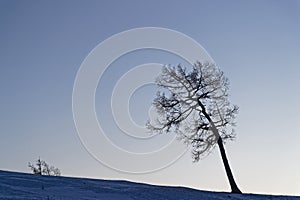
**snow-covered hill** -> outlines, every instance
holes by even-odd
[[[0,169],[0,199],[43,199],[47,200],[54,199],[60,199],[64,200],[71,199],[84,199],[88,200],[92,199],[115,200],[135,200],[139,199],[144,200],[191,200],[195,199],[208,200],[221,200],[225,199],[240,200],[260,200],[272,199],[277,200],[298,199],[300,200],[300,197],[281,196],[259,195],[246,194],[240,195],[221,192],[210,192],[181,187],[175,187],[157,186],[145,184],[122,181],[100,180],[79,178],[59,177],[53,177],[43,176],[21,173],[2,171]]]

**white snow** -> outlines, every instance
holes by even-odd
[[[181,187],[171,187],[150,185],[125,181],[103,180],[63,177],[54,177],[44,176],[22,173],[3,171],[0,170],[0,199],[31,199],[29,200],[40,199],[50,200],[58,199],[69,200],[81,199],[90,200],[94,199],[115,200],[191,200],[195,199],[208,200],[223,200],[227,199],[238,200],[266,200],[272,199],[277,200],[296,199],[300,199],[300,197],[284,196],[259,195],[249,194],[233,194],[222,192],[215,192],[203,191]]]

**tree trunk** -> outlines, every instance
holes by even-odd
[[[218,144],[222,159],[225,169],[227,177],[231,187],[231,192],[240,194],[242,193],[239,189],[235,181],[231,170],[230,167],[226,154],[223,143],[223,141],[219,133],[219,132],[214,123],[210,117],[207,113],[205,107],[200,101],[198,98],[198,103],[202,110],[202,112],[209,122],[211,126],[212,131],[218,139],[217,144]]]
[[[219,137],[218,141],[218,145],[221,155],[222,159],[225,169],[227,176],[228,179],[231,187],[231,191],[232,193],[236,193],[240,194],[242,193],[239,189],[235,181],[231,170],[230,167],[226,154],[224,147],[223,142],[221,137]]]

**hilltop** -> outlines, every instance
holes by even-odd
[[[234,194],[223,192],[216,192],[204,191],[183,187],[161,186],[152,185],[140,183],[136,183],[127,181],[109,180],[102,180],[82,178],[43,176],[23,173],[3,171],[0,170],[0,199],[64,199],[80,199],[93,200],[97,199],[114,200],[136,200],[140,199],[147,200],[191,200],[195,199],[208,200],[221,200],[225,199],[240,200],[261,200],[272,199],[277,200],[296,199],[300,200],[300,197],[263,195],[245,194]]]

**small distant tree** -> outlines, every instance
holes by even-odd
[[[218,145],[229,182],[233,193],[241,193],[234,179],[225,151],[223,143],[227,140],[235,139],[235,135],[232,128],[235,124],[234,120],[238,110],[237,106],[231,104],[228,99],[228,89],[229,83],[223,72],[216,66],[210,63],[202,63],[198,62],[189,70],[181,66],[174,67],[168,66],[164,66],[160,75],[155,82],[160,88],[153,102],[158,114],[157,119],[147,123],[147,127],[152,131],[162,133],[174,132],[187,144],[192,147],[192,154],[194,161],[198,161],[202,157],[210,153],[213,148]]]
[[[41,175],[54,176],[60,176],[61,174],[60,170],[59,169],[54,167],[55,166],[51,166],[47,163],[39,158],[36,162],[36,164],[35,165],[29,162],[28,165],[28,166],[32,171],[35,174]]]

